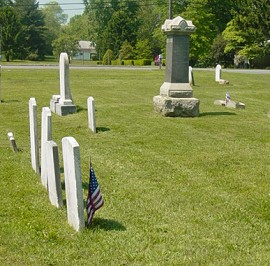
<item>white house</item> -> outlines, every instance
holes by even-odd
[[[94,42],[86,41],[81,40],[80,42],[79,40],[79,53],[74,56],[73,55],[73,59],[82,60],[91,60],[93,56],[97,54],[96,51],[95,46],[96,46]]]

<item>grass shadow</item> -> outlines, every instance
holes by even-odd
[[[76,112],[87,111],[87,108],[85,108],[79,105],[76,105]]]
[[[1,100],[1,103],[15,103],[13,102],[17,103],[21,101],[18,100]]]
[[[97,127],[96,130],[96,132],[103,132],[110,131],[110,129],[105,127]]]
[[[200,113],[199,117],[208,116],[221,116],[232,115],[236,115],[236,113],[232,112],[203,112],[205,113]]]
[[[96,229],[100,229],[106,231],[126,231],[126,227],[124,226],[120,223],[114,220],[110,219],[96,218],[96,219],[94,218],[92,223],[89,228]]]

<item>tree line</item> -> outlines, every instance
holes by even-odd
[[[36,0],[0,0],[0,23],[2,27],[2,50],[4,51],[6,60],[18,59],[43,60],[46,55],[53,54],[57,56],[64,51],[70,55],[78,50],[78,40],[88,40],[96,43],[97,59],[102,59],[105,54],[109,52],[114,59],[151,59],[162,52],[165,56],[166,37],[161,30],[161,26],[168,17],[169,9],[169,0],[83,0],[85,7],[84,14],[74,16],[67,24],[67,17],[57,2],[53,1],[41,9]],[[270,49],[270,4],[268,0],[172,0],[172,6],[173,18],[179,15],[187,20],[191,20],[198,30],[191,36],[190,59],[191,65],[202,66],[210,66],[218,62],[226,66],[239,62],[269,55]]]

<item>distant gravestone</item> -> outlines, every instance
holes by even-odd
[[[60,176],[60,170],[59,161],[58,148],[57,144],[53,141],[47,141],[46,144],[46,164],[48,176],[48,191],[49,197],[51,204],[57,207],[58,208],[63,206],[62,193],[61,181]]]
[[[189,67],[189,84],[194,86],[195,84],[195,82],[193,73],[193,69],[190,65]]]
[[[40,174],[39,154],[38,134],[37,112],[37,106],[35,98],[30,98],[29,103],[29,112],[30,132],[30,141],[31,161],[33,170],[37,173]]]
[[[92,133],[96,133],[96,129],[95,112],[95,102],[93,97],[88,97],[87,101],[88,111],[88,124],[89,128],[94,132]]]
[[[73,104],[72,99],[70,84],[69,67],[69,61],[67,53],[61,53],[60,56],[59,64],[60,78],[60,95],[53,95],[52,100],[51,98],[50,105],[51,111],[61,116],[66,116],[64,115],[72,114],[76,112],[76,106]]]
[[[48,179],[48,174],[47,170],[46,161],[47,152],[46,145],[47,141],[53,140],[52,139],[52,127],[51,112],[49,108],[47,107],[43,107],[42,109],[41,128],[41,181],[43,186],[47,189]]]
[[[215,81],[218,82],[221,80],[221,65],[217,64],[216,68],[215,69]]]
[[[67,214],[68,222],[76,231],[80,231],[85,228],[84,211],[84,207],[82,185],[81,173],[80,160],[80,152],[79,145],[76,140],[72,137],[66,137],[62,139],[62,147],[64,168],[65,184],[66,196],[67,210]]]

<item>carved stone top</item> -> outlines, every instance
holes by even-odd
[[[162,26],[162,30],[166,33],[172,32],[184,34],[190,34],[194,32],[195,32],[196,28],[190,20],[186,20],[179,16],[175,17],[177,18],[171,19],[167,19],[163,25]]]

